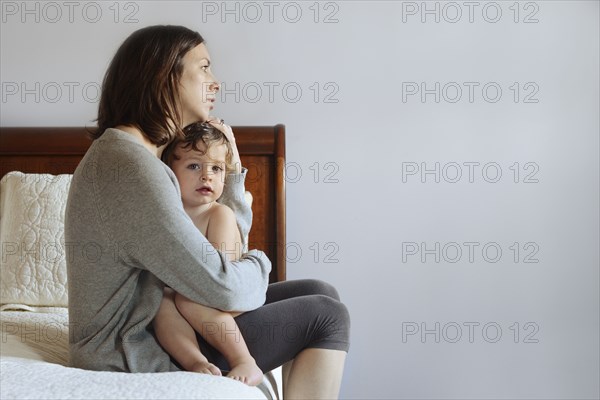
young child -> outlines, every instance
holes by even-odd
[[[230,260],[238,260],[242,253],[241,240],[234,213],[230,208],[217,202],[223,191],[225,175],[231,169],[232,147],[222,132],[207,123],[194,123],[183,129],[186,135],[185,139],[177,139],[166,147],[161,158],[174,172],[179,182],[184,209],[202,234]],[[221,371],[201,353],[193,329],[226,358],[231,369],[227,376],[253,386],[258,385],[262,380],[263,374],[250,353],[234,319],[239,313],[225,312],[195,303],[179,294],[175,294],[178,309],[183,302],[189,311],[186,319],[173,307],[163,312],[164,298],[154,323],[158,339],[165,350],[187,370],[217,375],[221,375]],[[169,327],[168,335],[156,327],[158,323]],[[188,327],[184,321],[194,329]]]

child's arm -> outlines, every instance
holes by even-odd
[[[242,252],[242,242],[239,230],[236,221],[236,217],[233,211],[227,206],[216,203],[210,215],[210,218],[206,232],[206,236],[213,246],[224,254],[229,261],[234,261],[240,259]]]

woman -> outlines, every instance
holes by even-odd
[[[210,57],[200,35],[184,27],[170,26],[152,26],[134,32],[119,48],[105,75],[99,107],[98,126],[93,142],[74,174],[70,189],[65,218],[65,242],[78,244],[82,251],[71,251],[67,258],[69,290],[70,348],[72,366],[86,369],[141,372],[155,372],[179,370],[158,343],[152,330],[152,321],[160,306],[165,284],[191,301],[226,311],[247,311],[235,319],[260,369],[266,372],[287,362],[284,374],[284,395],[288,398],[334,398],[338,395],[349,338],[349,317],[334,288],[322,282],[310,280],[285,282],[268,285],[270,262],[262,252],[253,249],[237,262],[227,261],[198,231],[184,211],[174,173],[159,159],[163,148],[182,132],[184,126],[197,121],[208,121],[219,86],[210,69]],[[241,166],[236,148],[234,162],[240,169],[227,177],[221,202],[234,210],[242,236],[249,232],[252,214],[243,199],[245,171]],[[223,357],[199,338],[200,347],[209,360],[223,370],[228,367]],[[235,139],[230,128],[212,119],[213,125],[222,130],[235,148]],[[173,299],[166,299],[175,308]]]

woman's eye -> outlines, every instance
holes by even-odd
[[[207,70],[208,72],[209,66],[207,65],[203,66],[202,65],[201,69],[206,72]]]

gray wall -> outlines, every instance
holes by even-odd
[[[352,315],[352,344],[342,388],[342,398],[598,398],[599,394],[599,173],[599,6],[597,1],[476,2],[471,3],[371,1],[305,2],[176,2],[158,1],[114,2],[28,3],[2,1],[1,56],[2,126],[91,125],[97,105],[97,87],[117,46],[132,31],[151,24],[183,24],[203,33],[224,91],[214,112],[229,123],[249,125],[284,123],[287,129],[288,278],[320,278],[337,286]]]

